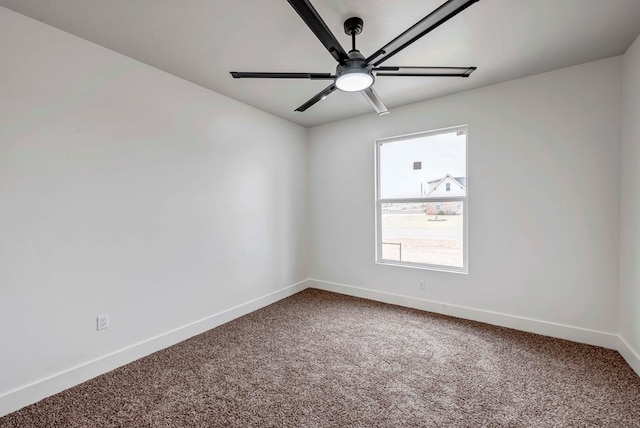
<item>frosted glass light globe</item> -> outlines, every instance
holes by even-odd
[[[365,70],[361,69],[346,69],[343,73],[338,76],[335,83],[338,89],[347,92],[355,92],[364,90],[371,86],[374,80],[372,75]]]

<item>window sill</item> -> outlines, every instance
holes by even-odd
[[[459,268],[436,265],[415,264],[413,263],[401,262],[386,260],[377,260],[375,264],[381,265],[398,267],[432,271],[450,273],[467,275],[469,274],[468,269],[464,268]]]

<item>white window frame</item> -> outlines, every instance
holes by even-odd
[[[376,204],[375,213],[375,240],[376,244],[375,259],[376,264],[422,269],[463,274],[469,274],[469,258],[468,254],[469,244],[468,230],[469,212],[468,196],[469,192],[468,180],[469,158],[468,154],[469,140],[468,124],[446,128],[380,139],[375,141],[375,200]],[[465,174],[466,180],[464,196],[429,198],[424,197],[416,198],[394,198],[380,199],[380,147],[385,144],[454,132],[462,131],[466,132],[465,151]],[[382,258],[382,205],[388,203],[425,203],[462,202],[463,206],[463,267],[390,260]]]

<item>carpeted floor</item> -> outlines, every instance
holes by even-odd
[[[420,427],[640,427],[640,379],[615,351],[311,289],[296,295],[63,392],[0,419],[0,427]]]

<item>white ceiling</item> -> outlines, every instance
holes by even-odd
[[[212,90],[305,126],[312,126],[362,114],[375,114],[361,94],[336,92],[303,113],[293,111],[328,85],[327,81],[296,80],[232,79],[228,71],[334,72],[336,63],[286,0],[248,0],[242,1],[198,0],[0,0],[1,5]],[[470,78],[378,77],[374,87],[393,115],[393,107],[447,94],[617,55],[623,54],[640,33],[640,0],[482,0],[408,47],[383,65],[446,66],[478,66]],[[343,21],[351,15],[364,18],[364,30],[357,40],[358,48],[367,57],[440,5],[445,0],[310,0],[345,49],[350,50],[350,40],[343,30]]]

